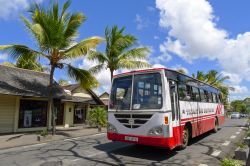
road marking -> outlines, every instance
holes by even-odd
[[[70,160],[74,162],[79,160],[81,159],[73,159],[75,160]]]
[[[65,141],[78,140],[84,138],[90,138],[102,135],[107,134],[105,133],[100,133],[92,135],[88,136],[88,135],[72,138],[62,140]]]
[[[233,139],[236,138],[236,137],[237,136],[233,135],[229,138]]]
[[[224,146],[228,146],[231,142],[232,141],[225,141],[222,145]]]
[[[241,133],[240,132],[236,132],[237,135]]]
[[[220,156],[218,155],[222,152],[219,150],[215,150],[211,155],[215,157]]]
[[[48,143],[39,143],[41,144],[36,144],[28,146],[26,147],[35,147],[45,145]]]
[[[242,129],[237,130],[240,131],[242,131]]]
[[[199,166],[209,166],[206,164],[199,164]]]

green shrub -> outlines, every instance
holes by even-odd
[[[239,162],[241,161],[226,158],[222,160],[221,165],[222,166],[241,166],[243,165]]]
[[[48,135],[48,133],[47,129],[44,129],[44,130],[40,132],[40,135],[44,137]]]
[[[88,124],[92,127],[99,127],[97,126],[105,127],[107,124],[107,111],[102,107],[97,107],[93,109],[88,112],[87,118]]]
[[[237,143],[237,145],[240,149],[244,149],[248,146],[244,143]]]
[[[246,137],[250,137],[250,130],[249,130],[246,135]]]

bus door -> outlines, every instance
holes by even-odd
[[[176,142],[179,143],[181,142],[181,133],[179,125],[180,127],[180,118],[179,103],[177,89],[177,85],[176,81],[174,81],[170,80],[169,83],[170,89],[169,87],[170,91],[171,106],[172,114],[172,120],[173,132]]]
[[[201,134],[201,127],[202,127],[199,122],[199,114],[200,106],[199,104],[200,100],[199,89],[196,87],[192,87],[191,90],[192,88],[191,98],[193,102],[192,103],[192,108],[193,112],[192,114],[193,118],[193,122],[192,126],[195,132],[192,133],[196,135],[194,136],[197,136]]]

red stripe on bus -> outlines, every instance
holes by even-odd
[[[198,116],[194,117],[181,119],[181,121],[191,120],[197,118],[201,118],[209,116],[215,116],[217,114],[210,114],[208,115]]]

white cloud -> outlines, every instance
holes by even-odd
[[[249,91],[247,87],[245,86],[234,85],[234,87],[233,85],[234,91],[231,91],[232,94],[245,94],[249,93]]]
[[[3,61],[8,59],[8,54],[0,54],[0,60],[4,60]]]
[[[249,89],[245,86],[236,85],[232,86],[234,89],[234,91],[230,91],[230,96],[229,100],[231,101],[236,100],[242,100],[248,97],[249,97]]]
[[[159,23],[161,27],[165,28],[168,33],[164,42],[160,46],[161,51],[166,54],[173,53],[190,63],[197,59],[205,58],[219,63],[225,73],[229,74],[231,83],[235,85],[240,83],[243,79],[250,81],[250,49],[249,45],[250,41],[250,32],[246,32],[242,34],[238,34],[236,38],[230,38],[227,31],[218,27],[216,23],[219,19],[214,15],[212,5],[206,0],[156,0],[156,6],[160,11],[160,19]],[[241,89],[242,90],[246,90],[245,88]]]
[[[184,71],[186,73],[184,74],[189,74],[189,73],[188,69],[184,67],[180,64],[177,64],[177,65],[170,67],[174,70],[180,70],[180,69]]]
[[[28,0],[0,0],[0,19],[4,19],[6,20],[13,16],[15,16],[19,14],[21,12],[25,10],[27,10],[30,5],[30,3],[37,2],[39,3],[43,0],[34,0],[36,1]]]
[[[152,12],[156,11],[156,9],[155,8],[151,6],[147,6],[146,10],[147,8],[147,11]]]
[[[138,14],[136,14],[136,20],[135,18],[136,26],[137,30],[141,30],[147,27],[148,26],[147,21],[143,20],[142,16]]]
[[[160,37],[155,35],[153,38],[156,40],[160,39],[158,38]]]
[[[224,76],[229,76],[229,82],[234,85],[237,85],[241,83],[242,79],[239,75],[227,72],[223,71],[221,72],[222,76],[226,77]]]
[[[213,10],[208,1],[202,0],[157,0],[156,3],[158,9],[160,9],[160,26],[165,28],[169,28],[169,38],[162,45],[167,51],[172,52],[177,54],[187,61],[191,61],[198,58],[205,57],[211,59],[215,59],[215,57],[224,45],[226,41],[224,40],[227,36],[227,32],[223,30],[217,28],[214,19]]]
[[[151,67],[156,68],[166,68],[165,65],[159,64],[155,64]]]
[[[141,16],[140,14],[136,14],[135,21],[137,30],[142,30],[152,25],[155,25],[149,18]]]

